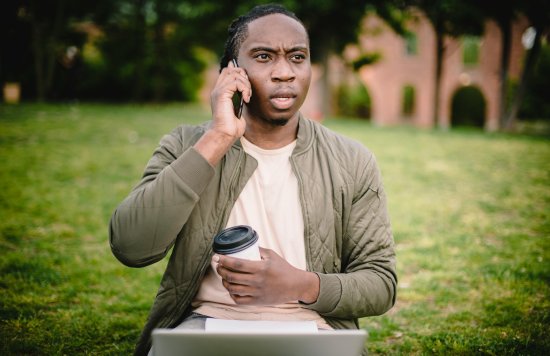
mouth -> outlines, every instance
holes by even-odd
[[[270,96],[270,101],[274,108],[278,109],[279,110],[286,110],[292,107],[294,104],[296,100],[296,96],[297,96],[294,92],[288,91],[279,91]]]

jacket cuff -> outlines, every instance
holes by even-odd
[[[192,147],[190,147],[179,157],[171,165],[172,168],[181,179],[187,185],[198,195],[202,193],[215,173],[214,169],[202,155]]]
[[[316,302],[309,304],[302,303],[303,307],[314,310],[321,314],[331,313],[336,307],[341,298],[342,292],[342,286],[340,280],[336,274],[325,274],[314,272],[318,275],[320,283],[320,289],[318,298]]]

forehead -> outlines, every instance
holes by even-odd
[[[248,24],[248,34],[243,44],[265,44],[274,46],[283,44],[292,46],[297,45],[308,46],[309,44],[307,32],[301,23],[292,18],[282,14],[272,14],[256,19]]]

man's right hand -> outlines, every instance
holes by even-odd
[[[213,166],[217,164],[229,149],[234,142],[243,135],[246,127],[246,121],[235,116],[232,99],[233,95],[239,90],[242,94],[245,103],[249,102],[252,94],[250,82],[244,69],[236,67],[230,62],[229,65],[221,71],[211,95],[212,124],[208,130],[194,146],[197,151]]]

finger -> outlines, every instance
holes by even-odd
[[[241,74],[236,73],[228,74],[219,77],[217,82],[216,87],[219,93],[223,95],[227,100],[231,99],[236,91],[240,92],[243,96],[244,101],[248,103],[250,100],[252,93],[251,83]]]
[[[231,75],[238,74],[243,76],[243,78],[248,79],[248,77],[246,71],[242,68],[238,67],[234,67],[231,62],[227,67],[223,68],[221,72],[220,71],[220,76]]]
[[[237,272],[227,269],[222,266],[218,266],[216,270],[222,279],[222,284],[224,281],[229,285],[237,285],[245,287],[250,291],[256,291],[265,287],[267,282],[265,272],[261,271],[257,273],[243,273]]]
[[[261,255],[262,260],[267,260],[272,258],[273,254],[275,254],[275,252],[273,250],[261,247],[259,247],[260,253],[260,257]]]
[[[241,93],[242,93],[245,103],[249,104],[252,96],[253,95],[252,88],[249,82],[247,82],[246,87]]]
[[[217,263],[215,264],[219,263],[220,257],[220,255],[216,254],[215,253],[212,257],[212,262]]]
[[[227,269],[221,266],[218,266],[216,270],[218,274],[219,274],[223,281],[227,281],[228,283],[245,285],[250,284],[249,274],[237,272]]]
[[[224,287],[229,293],[229,294],[242,296],[252,296],[253,294],[252,290],[250,287],[243,285],[229,283],[226,281],[222,280],[222,283]]]
[[[252,89],[251,84],[247,78],[242,78],[244,77],[240,76],[236,78],[236,82],[237,90],[240,91],[243,96],[244,101],[249,104],[252,94]]]
[[[256,288],[263,280],[262,278],[258,278],[256,275],[252,274],[235,272],[218,266],[216,270],[218,274],[222,279],[222,284],[224,281],[233,285],[250,286],[248,287]]]
[[[222,82],[231,84],[232,81],[235,81],[238,86],[237,90],[241,92],[245,101],[245,102],[249,102],[252,94],[251,85],[247,74],[245,70],[238,67],[234,67],[231,62],[231,65],[223,69],[221,75]]]
[[[232,271],[242,273],[255,273],[259,268],[258,263],[261,261],[255,261],[222,255],[219,255],[218,265]]]
[[[218,77],[216,85],[220,87],[224,87],[231,88],[233,87],[233,92],[235,87],[239,81],[243,86],[249,86],[249,82],[247,78],[241,73],[233,71],[226,70]]]
[[[242,267],[245,262],[245,260],[239,258],[227,256],[225,255],[218,255],[218,266],[233,270],[234,271],[241,271]]]
[[[239,68],[233,68],[227,67],[223,69],[218,77],[217,82],[223,84],[229,83],[237,79],[238,78],[243,80],[244,81],[248,81],[248,77],[246,73],[243,69]]]

